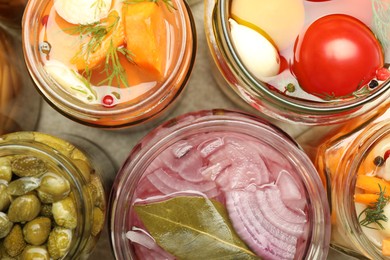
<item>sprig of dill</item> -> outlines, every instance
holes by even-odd
[[[118,15],[112,23],[108,25],[104,22],[98,22],[90,24],[82,25],[82,24],[66,29],[71,33],[75,34],[79,34],[81,39],[86,36],[90,37],[88,42],[84,44],[81,49],[76,55],[81,55],[86,63],[85,71],[84,72],[86,77],[89,82],[92,76],[92,72],[88,66],[87,62],[91,54],[98,50],[107,34],[108,34],[117,28],[120,18]],[[119,60],[117,51],[125,56],[128,61],[132,62],[132,54],[127,50],[123,48],[116,48],[113,43],[112,38],[106,55],[104,67],[104,71],[107,75],[107,79],[102,81],[98,85],[106,83],[111,85],[114,79],[116,79],[118,84],[121,82],[127,87],[128,83],[125,70]]]
[[[160,4],[157,2],[162,1],[164,3],[169,11],[176,10],[176,9],[173,4],[171,0],[127,0],[122,2],[125,4],[134,4],[144,2],[152,2],[158,4],[156,5]]]
[[[91,6],[91,8],[95,8],[95,15],[99,13],[102,9],[102,8],[106,7],[106,4],[104,0],[96,0]]]
[[[360,224],[360,225],[364,226],[368,228],[375,229],[377,229],[373,227],[369,227],[370,224],[375,223],[382,229],[384,229],[383,225],[379,222],[382,221],[387,222],[388,220],[387,216],[384,213],[384,207],[386,206],[390,199],[390,197],[386,196],[385,197],[386,189],[385,187],[382,191],[382,187],[378,184],[380,191],[378,195],[380,195],[379,196],[376,202],[370,205],[361,212],[358,217]],[[365,217],[361,220],[360,219],[363,215],[365,213]]]
[[[111,85],[115,78],[118,84],[121,82],[123,85],[128,86],[128,81],[126,75],[125,69],[122,66],[119,59],[118,52],[122,54],[130,61],[131,61],[131,57],[132,55],[127,49],[123,48],[115,48],[115,47],[112,40],[111,39],[109,48],[106,56],[104,72],[107,74],[107,78],[97,84],[100,85],[106,84]]]

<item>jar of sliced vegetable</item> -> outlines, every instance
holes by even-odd
[[[108,165],[110,161],[104,160],[101,154],[86,154],[67,141],[46,134],[35,132],[17,132],[0,137],[0,259],[86,259],[93,249],[105,224],[106,197],[101,178],[102,168],[96,162],[96,158]]]
[[[110,229],[114,252],[117,259],[282,259],[327,259],[330,225],[329,211],[324,190],[313,165],[304,153],[290,137],[269,123],[251,115],[223,110],[195,112],[183,115],[169,121],[156,128],[135,146],[119,172],[114,183],[111,196],[111,216]]]
[[[366,257],[370,259],[390,259],[390,158],[390,110],[370,123],[364,124],[348,124],[335,135],[324,141],[319,147],[314,159],[317,168],[327,189],[330,199],[332,215],[332,227],[331,246],[340,251],[359,258]]]
[[[53,107],[72,120],[91,126],[103,128],[122,128],[138,125],[164,115],[168,108],[172,108],[185,88],[191,73],[196,53],[196,35],[194,21],[188,4],[183,0],[133,1],[111,0],[89,0],[85,1],[71,0],[32,0],[27,4],[23,21],[23,44],[27,66],[38,90]]]

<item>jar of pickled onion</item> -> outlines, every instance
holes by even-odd
[[[39,132],[16,132],[0,136],[0,259],[87,259],[96,245],[105,222],[106,216],[106,198],[104,176],[110,174],[113,169],[110,162],[101,150],[84,138],[71,135],[66,135],[67,140]]]
[[[117,259],[141,259],[145,258],[158,259],[208,259],[212,258],[259,259],[326,259],[330,232],[329,209],[324,190],[314,166],[306,155],[289,136],[274,126],[252,115],[243,113],[217,109],[189,113],[170,120],[153,130],[138,143],[133,149],[117,175],[111,192],[110,217],[110,231],[114,253]]]
[[[388,107],[390,92],[389,68],[390,58],[390,41],[389,2],[385,0],[363,0],[356,4],[354,0],[328,1],[277,0],[273,1],[237,0],[205,0],[205,27],[210,53],[215,65],[213,73],[218,84],[227,95],[246,109],[254,110],[275,119],[292,123],[302,123],[308,125],[327,125],[346,122],[350,119],[373,113],[380,107]]]
[[[188,4],[183,0],[161,1],[132,1],[108,0],[70,1],[66,0],[50,1],[29,1],[24,14],[23,24],[23,45],[27,66],[38,90],[48,103],[61,113],[71,119],[86,125],[103,128],[122,128],[138,125],[160,116],[176,103],[190,76],[196,53],[196,35],[194,21]]]
[[[384,114],[368,124],[358,125],[347,125],[335,135],[327,139],[319,147],[315,159],[315,164],[327,188],[331,204],[332,224],[331,247],[352,256],[360,258],[365,257],[372,259],[390,259],[389,243],[390,239],[390,221],[389,202],[390,198],[389,189],[390,180],[389,176],[390,159],[388,159],[390,152],[390,112],[388,109]]]

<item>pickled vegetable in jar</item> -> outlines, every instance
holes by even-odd
[[[286,0],[265,1],[260,0],[220,0],[205,2],[205,29],[211,55],[216,65],[213,73],[221,89],[236,101],[247,105],[272,118],[293,123],[297,122],[312,125],[326,125],[345,122],[351,119],[370,113],[383,103],[388,104],[390,69],[390,24],[389,20],[390,6],[388,0],[344,0],[332,1]]]
[[[327,254],[327,243],[329,223],[327,203],[318,176],[309,160],[290,138],[267,123],[248,115],[221,110],[190,113],[169,121],[151,132],[135,147],[116,178],[112,192],[113,197],[111,229],[114,251],[117,259],[143,259],[144,257],[156,259],[203,259],[214,258],[265,259],[325,259]]]
[[[53,106],[74,120],[90,125],[101,127],[121,127],[141,123],[159,114],[171,104],[181,92],[186,84],[194,62],[196,41],[195,30],[190,10],[184,0],[156,1],[137,1],[101,0],[75,1],[59,0],[57,1],[31,1],[26,8],[23,35],[26,61],[30,72],[39,90]]]
[[[106,203],[106,197],[102,182],[100,169],[93,165],[90,157],[68,142],[53,136],[37,132],[14,132],[16,133],[0,136],[0,257],[4,258],[43,259],[85,258],[90,254],[98,239],[105,221]]]
[[[315,159],[315,164],[328,189],[332,211],[332,226],[331,247],[355,257],[366,257],[372,259],[390,259],[388,243],[389,235],[389,216],[388,208],[390,207],[388,189],[390,188],[389,169],[390,165],[388,160],[389,154],[390,123],[389,119],[390,111],[386,111],[383,115],[371,122],[358,128],[347,124],[344,130],[349,129],[349,133],[329,138],[321,144]]]

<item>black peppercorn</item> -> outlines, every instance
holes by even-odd
[[[375,165],[379,167],[383,165],[385,161],[383,157],[379,156],[377,156],[376,158],[375,156],[374,163]]]

